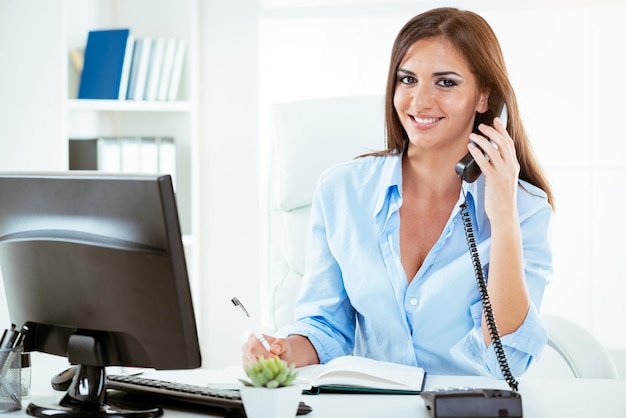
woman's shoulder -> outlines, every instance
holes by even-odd
[[[520,216],[524,217],[524,212],[528,214],[540,211],[547,210],[552,211],[547,195],[542,189],[526,181],[519,179],[519,185],[520,191],[518,194],[518,209],[520,213]]]
[[[323,172],[320,178],[320,182],[352,181],[358,180],[365,181],[370,181],[374,178],[380,177],[380,175],[386,172],[393,172],[400,159],[398,155],[369,155],[360,157],[337,164],[330,167]]]
[[[401,158],[392,155],[376,156],[361,157],[335,165],[324,171],[319,180],[316,192],[320,200],[324,201],[326,206],[339,207],[343,214],[349,208],[363,214],[370,213],[367,209],[363,212],[362,208],[373,208],[375,204],[388,188],[401,183]]]
[[[519,179],[519,185],[523,193],[520,193],[520,195],[523,199],[534,200],[542,200],[547,202],[547,194],[540,188],[524,180]]]

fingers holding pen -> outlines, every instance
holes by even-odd
[[[242,347],[242,361],[244,366],[253,363],[260,357],[269,358],[276,355],[280,357],[284,353],[285,349],[284,339],[276,338],[275,337],[254,332],[249,335],[248,339]],[[265,340],[265,344],[261,342]]]
[[[256,361],[261,356],[268,358],[270,354],[263,346],[254,334],[250,334],[247,340],[242,347],[242,362],[244,366],[248,365]]]
[[[276,338],[266,335],[255,329],[253,329],[249,335],[247,341],[242,346],[242,361],[244,366],[254,362],[261,356],[268,358],[274,355],[280,355],[282,352],[280,344],[275,347],[270,347],[270,343],[276,341]],[[231,300],[234,306],[239,306],[246,317],[250,318],[250,314],[239,299],[234,296]]]

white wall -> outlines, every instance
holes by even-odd
[[[41,144],[39,139],[51,133],[64,132],[64,117],[59,104],[55,103],[66,89],[67,82],[61,63],[66,58],[55,54],[59,50],[52,48],[40,48],[42,35],[60,39],[62,32],[61,17],[62,13],[57,2],[41,2],[41,13],[34,14],[27,24],[13,17],[22,12],[24,6],[9,0],[0,0],[0,50],[4,58],[2,62],[3,68],[0,74],[6,79],[1,83],[0,100],[1,147],[0,156],[0,169],[8,171],[13,170],[57,170],[67,166],[67,151],[58,146],[64,139],[53,137]],[[27,100],[31,97],[38,97],[37,101]],[[37,28],[41,33],[35,33],[32,28]]]
[[[243,330],[257,324],[260,317],[259,276],[259,159],[257,39],[258,15],[256,0],[233,1],[201,1],[200,6],[199,28],[200,32],[200,93],[200,204],[200,263],[201,291],[199,311],[204,366],[214,368],[241,363],[240,337]],[[243,302],[252,316],[249,320],[230,300],[236,296]]]
[[[490,1],[452,2],[480,13],[490,22],[501,42],[524,118],[536,151],[553,184],[557,205],[553,228],[555,278],[546,291],[543,310],[564,315],[586,326],[610,349],[626,349],[626,333],[620,319],[626,315],[624,270],[626,259],[622,254],[626,248],[621,239],[626,230],[621,218],[621,184],[626,172],[626,137],[620,123],[626,115],[626,84],[620,81],[626,70],[626,61],[622,43],[626,36],[626,3],[588,1],[566,2],[546,0],[539,2],[521,2],[513,7]],[[330,96],[361,94],[383,94],[391,44],[401,26],[411,17],[428,8],[452,4],[448,2],[416,2],[350,1],[330,2],[314,7],[312,1],[294,8],[279,0],[265,0],[260,19],[260,111],[263,151],[268,137],[267,107],[275,102]]]

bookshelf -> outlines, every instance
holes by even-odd
[[[69,139],[90,139],[107,136],[165,136],[174,138],[176,145],[176,194],[192,286],[197,287],[196,246],[197,224],[196,180],[198,139],[197,58],[198,30],[198,0],[61,0],[63,13],[62,20],[62,31],[64,38],[64,64],[67,83],[67,97],[63,98],[66,130],[62,146],[69,150]],[[70,58],[71,51],[85,48],[89,30],[129,28],[134,39],[147,37],[185,40],[186,47],[177,99],[168,101],[77,99],[80,77]]]

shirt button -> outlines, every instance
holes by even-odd
[[[414,306],[417,304],[417,300],[416,298],[412,298],[410,301],[410,304]]]

